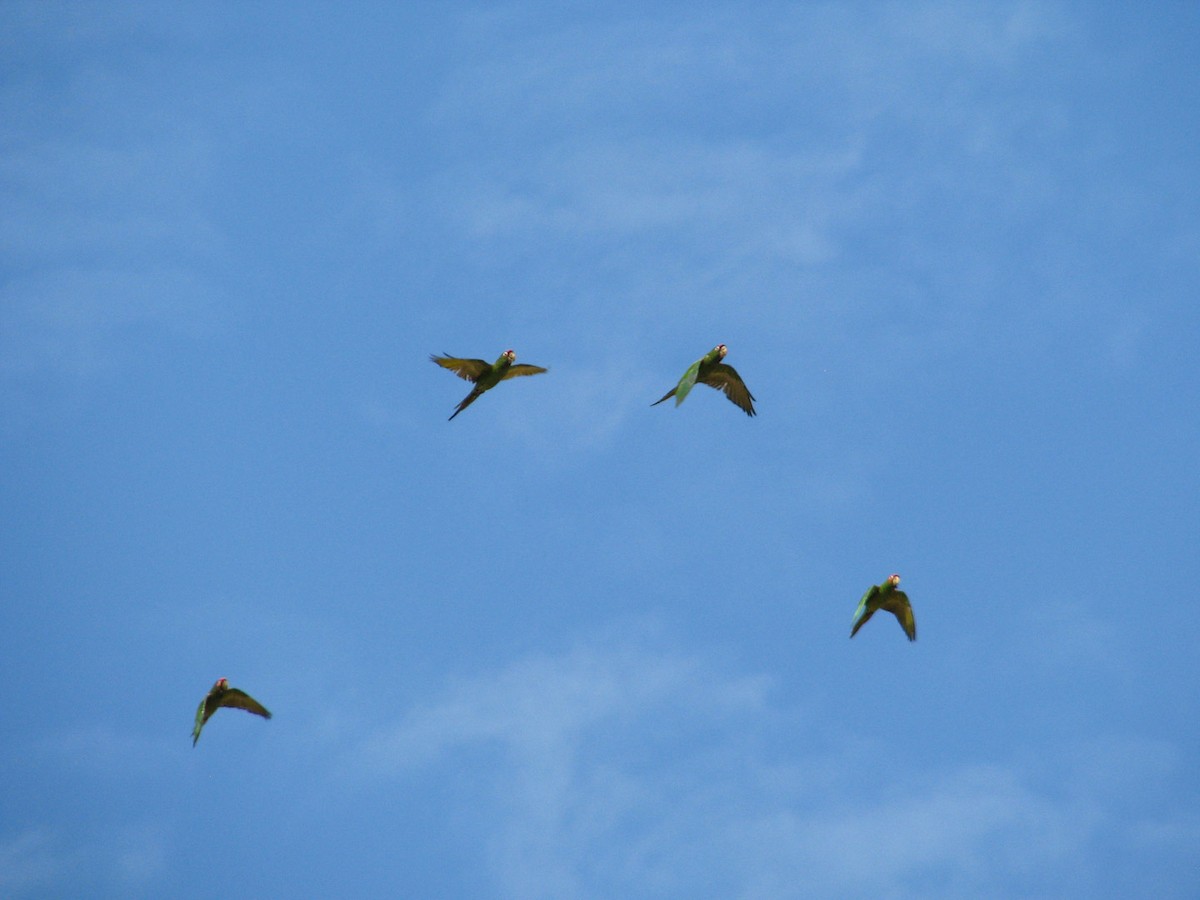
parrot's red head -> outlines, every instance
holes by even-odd
[[[215,689],[223,690],[228,688],[228,679],[224,677],[218,679],[214,686],[214,690]]]
[[[718,345],[716,349],[718,354],[718,357],[723,359],[727,353],[727,346],[723,343]]]
[[[504,352],[503,356],[511,362],[515,360],[516,356],[515,351],[511,349],[509,349]]]
[[[892,573],[888,579],[888,583],[894,587],[900,583],[901,579],[898,574]]]

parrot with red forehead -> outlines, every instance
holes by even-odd
[[[734,368],[722,362],[728,351],[725,344],[720,344],[714,349],[691,365],[680,379],[678,384],[652,405],[658,405],[674,395],[676,406],[680,405],[695,384],[702,383],[724,392],[727,398],[750,416],[757,415],[753,405],[754,398]]]
[[[515,350],[507,349],[492,365],[481,359],[454,358],[447,355],[431,355],[430,360],[437,364],[452,371],[460,377],[474,383],[474,388],[460,403],[449,418],[451,420],[484,393],[503,380],[515,377],[539,374],[549,371],[545,368],[528,364],[514,364],[516,357]]]
[[[908,596],[897,588],[901,577],[897,574],[892,574],[883,584],[871,586],[861,599],[855,613],[850,638],[869,620],[876,611],[882,609],[893,614],[896,618],[910,641],[916,641],[916,626],[913,612]]]
[[[210,717],[221,707],[226,707],[242,709],[267,719],[273,718],[271,713],[266,708],[240,689],[229,687],[227,678],[222,677],[216,681],[212,688],[201,702],[197,710],[193,734],[193,747],[197,743],[202,729]]]

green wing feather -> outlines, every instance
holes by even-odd
[[[675,396],[675,405],[678,406],[682,403],[696,382],[703,359],[695,362],[684,374],[674,390]]]
[[[501,380],[506,380],[513,377],[533,375],[548,372],[547,368],[528,364],[515,364],[510,366],[507,372],[502,376]]]
[[[700,379],[704,384],[722,391],[727,398],[750,416],[756,415],[753,405],[754,398],[734,368],[726,364],[717,362],[708,367]]]
[[[652,405],[658,405],[674,395],[676,406],[680,405],[697,382],[707,385],[723,392],[727,398],[750,416],[755,416],[754,398],[737,372],[733,367],[720,362],[715,351],[692,364],[681,378],[678,384]]]
[[[272,718],[272,714],[261,704],[245,692],[235,688],[228,688],[220,692],[212,691],[202,700],[198,708],[193,733],[193,747],[197,744],[202,728],[207,721],[220,707],[226,707],[242,709],[268,719]]]
[[[909,598],[903,591],[895,590],[887,600],[882,604],[882,608],[894,615],[910,641],[916,641],[916,632],[915,619]]]
[[[680,405],[696,382],[700,367],[704,361],[703,357],[691,365],[685,372],[677,384],[661,398],[653,403],[652,406],[663,402],[672,396],[676,397],[675,406]]]
[[[879,591],[879,586],[872,586],[862,597],[854,614],[852,631],[850,637],[852,638],[863,625],[869,620],[876,610],[876,606],[870,605],[870,601]]]
[[[245,692],[235,688],[230,688],[220,697],[219,706],[242,709],[267,719],[272,718],[272,714],[261,704]]]
[[[193,747],[197,742],[204,724],[207,720],[210,714],[206,714],[206,707],[209,699],[207,695],[199,704],[196,715],[193,733]]]
[[[851,638],[880,608],[894,615],[910,641],[916,641],[916,630],[915,619],[909,598],[903,591],[897,590],[885,591],[883,586],[872,586],[863,596],[855,612]]]
[[[473,382],[477,381],[484,373],[492,368],[491,364],[481,359],[456,358],[445,355],[431,355],[430,359],[436,364],[453,372],[461,378]]]

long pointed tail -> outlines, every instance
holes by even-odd
[[[448,421],[452,421],[455,417],[477,399],[483,392],[479,390],[474,390],[464,398],[456,408],[453,414],[449,417]]]

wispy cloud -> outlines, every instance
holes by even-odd
[[[1,373],[14,376],[37,375],[47,370],[72,377],[86,377],[110,369],[123,355],[113,347],[135,338],[145,328],[168,333],[196,333],[205,315],[204,307],[211,298],[211,289],[195,271],[184,268],[115,269],[100,265],[92,267],[63,267],[15,278],[3,289],[7,311],[0,325]]]
[[[152,737],[120,731],[107,724],[86,726],[40,738],[27,746],[25,753],[45,758],[66,769],[108,776],[127,773],[134,768],[146,775],[155,770],[159,770],[177,754],[178,741],[158,736]]]
[[[35,890],[44,891],[60,876],[67,863],[65,858],[47,834],[37,829],[30,829],[0,844],[0,889],[7,897],[22,897]]]
[[[171,849],[168,829],[159,825],[143,824],[124,827],[108,838],[111,842],[112,876],[119,885],[128,888],[141,888],[158,880],[169,870]]]
[[[68,43],[98,40],[91,69],[65,67],[53,80],[30,68],[0,91],[0,253],[7,263],[0,276],[0,372],[10,388],[32,378],[80,381],[120,363],[142,332],[195,335],[210,327],[214,299],[220,296],[208,269],[221,244],[220,232],[203,214],[201,200],[210,174],[211,146],[200,126],[183,116],[159,86],[140,78],[104,55],[105,41],[133,40],[140,17],[121,20],[132,30],[124,35],[91,28],[99,17],[82,16],[60,39]],[[33,16],[24,26],[36,29],[39,21]]]
[[[525,896],[671,895],[767,897],[820,895],[917,897],[1006,892],[1025,882],[1073,896],[1102,865],[1099,855],[1105,843],[1134,835],[1165,842],[1178,859],[1197,824],[1171,816],[1155,821],[1126,821],[1113,785],[1158,783],[1173,776],[1177,763],[1168,751],[1152,769],[1127,765],[1147,748],[1127,741],[1096,755],[1091,747],[1063,748],[1036,762],[978,760],[943,770],[905,771],[868,740],[827,737],[818,721],[772,707],[768,679],[732,673],[698,657],[603,640],[556,656],[531,657],[449,688],[364,744],[357,759],[364,772],[390,777],[444,772],[450,778],[467,751],[490,792],[470,812],[490,837],[481,849],[501,893]],[[1080,771],[1074,761],[1086,755],[1094,766]]]
[[[654,388],[643,362],[631,358],[624,350],[618,349],[602,358],[581,364],[568,362],[553,369],[536,388],[539,396],[521,403],[505,419],[502,426],[511,435],[523,435],[546,466],[565,465],[571,453],[608,448],[616,440],[633,414],[643,412],[653,397]]]
[[[7,841],[0,841],[0,892],[5,898],[60,896],[78,896],[102,889],[114,896],[125,895],[131,890],[139,892],[159,879],[167,870],[170,848],[167,829],[149,824],[114,824],[110,822],[105,831],[72,843],[59,835],[43,829],[29,829]]]
[[[381,770],[401,771],[436,759],[448,747],[470,741],[492,741],[513,747],[518,756],[556,755],[577,748],[588,732],[607,720],[637,719],[654,707],[684,698],[713,710],[717,714],[763,706],[767,682],[760,678],[715,680],[693,660],[671,655],[659,655],[634,647],[604,649],[581,647],[557,657],[534,657],[516,662],[501,673],[466,682],[450,690],[444,698],[413,711],[403,723],[372,741],[364,758]]]
[[[1071,132],[1054,100],[1026,95],[1017,76],[1021,60],[1070,38],[1070,21],[1043,5],[925,3],[869,12],[829,6],[784,7],[742,17],[720,10],[689,16],[595,17],[584,23],[534,28],[517,12],[464,18],[463,41],[472,51],[453,72],[437,102],[432,124],[465,148],[431,179],[439,216],[487,265],[529,255],[546,281],[587,259],[595,281],[602,270],[610,291],[603,306],[642,335],[657,327],[680,327],[664,308],[701,320],[724,317],[797,336],[817,323],[855,322],[864,309],[895,309],[895,317],[944,343],[973,332],[998,289],[1012,280],[982,248],[1012,237],[1004,229],[1044,221],[1057,186],[1049,180],[1043,145],[1059,148]],[[595,320],[584,300],[555,293],[552,300],[529,299],[543,319],[562,329],[563,308]],[[928,223],[950,220],[946,235],[930,235]]]
[[[749,711],[763,710],[768,683],[763,678],[714,677],[694,660],[670,654],[655,654],[633,646],[600,649],[584,646],[558,657],[540,656],[518,661],[501,672],[457,685],[437,700],[413,710],[402,722],[372,739],[361,751],[360,764],[375,773],[397,775],[435,764],[464,745],[479,744],[495,749],[498,759],[494,767],[497,813],[504,821],[485,852],[505,890],[525,896],[576,896],[586,889],[588,875],[587,846],[640,810],[659,790],[617,763],[626,752],[648,764],[636,733],[648,718],[659,718],[666,728],[691,730],[712,720],[735,720]]]
[[[1002,767],[979,766],[914,780],[901,777],[895,795],[877,802],[839,803],[818,812],[790,808],[767,815],[754,815],[732,830],[748,881],[748,896],[796,896],[798,882],[821,893],[855,896],[948,896],[1006,891],[998,887],[1014,873],[1036,869],[1052,876],[1055,866],[1074,861],[1092,826],[1075,812],[1035,793],[1015,773]]]

